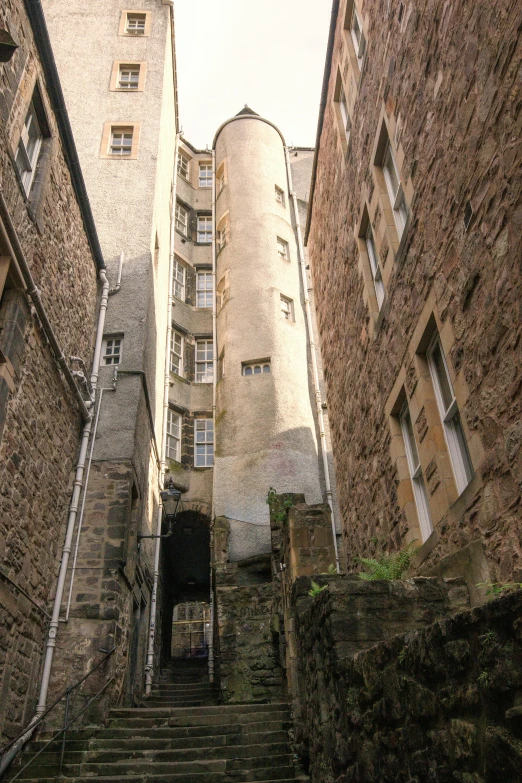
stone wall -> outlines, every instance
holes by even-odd
[[[22,1],[6,0],[0,10],[0,26],[7,27],[20,47],[8,64],[0,64],[0,180],[9,211],[52,326],[65,355],[82,357],[90,367],[93,347],[97,289],[95,265],[89,247],[51,107],[46,95],[45,84]],[[0,445],[0,568],[41,606],[48,610],[55,588],[58,558],[63,541],[71,490],[71,479],[82,421],[75,402],[56,365],[39,322],[27,303],[22,344],[14,389],[0,399],[0,418],[3,424]],[[0,739],[16,735],[24,722],[33,716],[48,619],[0,575]],[[13,163],[13,154],[37,78],[40,86],[52,136],[37,199],[26,199]]]
[[[301,672],[297,743],[302,762],[309,767],[312,783],[415,783],[421,781],[473,783],[519,783],[522,779],[522,746],[520,740],[522,669],[522,592],[516,592],[469,611],[454,613],[462,598],[460,589],[437,580],[415,581],[400,584],[333,581],[323,594],[303,603],[302,590],[297,583],[296,601],[302,603],[298,624]],[[459,600],[451,606],[452,593]]]
[[[448,346],[448,359],[476,476],[461,497],[440,514],[430,552],[424,552],[426,569],[471,541],[483,540],[492,579],[507,580],[522,575],[522,555],[520,547],[521,411],[520,313],[521,271],[512,261],[521,257],[522,204],[520,138],[522,123],[520,73],[522,43],[518,33],[522,19],[520,4],[509,0],[475,3],[464,0],[450,4],[437,0],[423,4],[356,0],[368,43],[362,76],[348,97],[352,122],[348,149],[342,147],[334,97],[338,68],[345,79],[351,35],[343,29],[347,2],[340,2],[308,242],[313,273],[344,534],[349,561],[357,555],[372,556],[379,547],[397,546],[406,538],[416,536],[405,512],[400,470],[392,457],[390,424],[386,404],[404,366],[406,389],[409,362],[417,362],[416,349],[408,346],[428,306]],[[371,214],[387,295],[377,320],[368,299],[369,271],[363,272],[357,236],[365,201],[374,209],[378,190],[374,153],[381,118],[388,122],[411,216],[399,247],[387,239],[394,233],[393,217],[378,208]],[[467,201],[474,211],[468,230],[463,223]]]

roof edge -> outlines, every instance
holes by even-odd
[[[270,121],[256,114],[240,114],[230,118],[221,124],[215,134],[212,145],[212,149],[215,150],[218,137],[225,126],[233,122],[247,119],[251,119],[263,122],[269,125],[275,129],[279,135],[282,141],[284,147],[286,147],[286,143],[282,133],[276,125]]]

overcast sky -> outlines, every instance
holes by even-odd
[[[299,146],[314,146],[331,8],[331,0],[200,0],[175,0],[176,40],[180,122],[185,138],[197,147],[211,146],[215,131],[223,121],[236,114],[246,103],[255,111],[275,123],[282,132],[287,143]]]

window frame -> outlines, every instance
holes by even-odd
[[[184,302],[185,300],[186,274],[186,267],[179,259],[175,257],[174,260],[173,270],[172,287],[173,285],[172,295],[177,298]],[[177,273],[180,271],[182,272],[182,280],[180,281]],[[181,291],[181,295],[178,295],[176,287],[179,285]]]
[[[213,306],[213,273],[207,270],[196,270],[196,308],[201,309],[211,309]],[[207,285],[201,286],[199,281],[205,278],[205,283],[208,284],[208,280],[210,279],[210,287]],[[205,303],[206,304],[200,304],[200,297]],[[210,304],[208,304],[209,298],[210,300]]]
[[[178,149],[178,157],[176,167],[177,174],[182,177],[185,181],[189,182],[190,174],[190,170],[191,158],[183,151],[185,150]],[[185,166],[182,164],[186,164]]]
[[[281,237],[277,236],[276,240],[277,244],[277,251],[280,257],[284,260],[288,261],[290,260],[289,243]]]
[[[212,215],[197,215],[197,224],[196,228],[197,234],[197,243],[200,244],[207,244],[207,245],[212,243]],[[205,228],[200,230],[200,221],[205,224]]]
[[[458,406],[440,336],[438,330],[432,337],[426,353],[426,357],[431,377],[438,409],[443,429],[457,489],[459,497],[469,484],[475,474]],[[451,398],[448,406],[444,401],[444,392],[439,375],[439,367],[433,355],[438,349],[441,359],[441,368],[445,375],[446,385]]]
[[[123,353],[123,334],[111,334],[103,337],[102,344],[102,351],[101,356],[102,366],[108,366],[112,367],[121,365]],[[118,351],[111,350],[116,346],[108,345],[113,342],[118,342]],[[117,361],[106,361],[109,359],[113,359],[117,357]]]
[[[151,12],[143,9],[122,9],[121,14],[118,35],[136,39],[150,36],[151,20]],[[144,25],[143,32],[131,32],[129,29],[129,17],[136,17],[138,16],[144,17]]]
[[[386,130],[386,141],[380,167],[382,171],[399,238],[401,237],[405,229],[408,217],[408,209],[406,204],[404,190],[402,185],[398,168],[387,129]],[[395,190],[393,179],[395,179],[397,186]]]
[[[46,134],[38,115],[37,108],[35,102],[35,94],[34,92],[28,107],[17,146],[15,156],[15,163],[26,197],[29,197],[34,181],[44,141],[50,134]],[[30,142],[30,131],[31,127],[35,127],[37,131],[32,150],[29,150]]]
[[[366,39],[364,33],[363,24],[355,2],[353,2],[350,23],[350,33],[360,71],[362,71],[362,68],[366,51]],[[354,19],[360,32],[360,36],[357,35],[354,24]]]
[[[100,156],[101,158],[113,160],[136,160],[138,153],[141,123],[127,122],[117,122],[109,121],[104,124]],[[112,152],[114,135],[116,133],[126,133],[131,135],[131,145],[129,154],[120,154]]]
[[[216,245],[219,253],[228,245],[230,241],[229,226],[228,215],[228,211],[221,218],[217,224],[216,235]]]
[[[386,292],[382,276],[382,272],[375,244],[375,239],[371,223],[368,217],[366,229],[364,233],[364,240],[374,287],[375,294],[379,311],[381,310],[385,297]]]
[[[285,191],[281,188],[279,186],[275,185],[275,197],[276,203],[280,204],[283,208],[286,208],[286,204]]]
[[[176,230],[186,238],[188,238],[188,221],[189,213],[187,209],[178,201],[176,201],[175,212],[175,224]],[[184,221],[180,218],[183,213],[184,215]]]
[[[214,423],[212,417],[194,418],[194,468],[206,468],[214,466]],[[201,456],[203,457],[203,464],[199,464],[198,446],[203,448],[203,452]],[[198,433],[203,434],[203,438],[198,438]],[[200,427],[204,422],[204,428]]]
[[[169,407],[167,413],[166,438],[166,442],[165,447],[167,459],[169,459],[179,463],[181,462],[181,447],[182,425],[182,416],[176,411]],[[172,440],[174,443],[174,449],[175,457],[171,456],[170,452],[171,448],[170,443]],[[175,431],[176,425],[175,419],[177,420],[178,436]]]
[[[195,346],[195,383],[212,383],[214,375],[214,349],[213,340],[205,338],[203,339],[196,339]],[[202,344],[204,347],[205,358],[198,358],[198,353],[201,349]],[[204,369],[198,369],[198,366]]]
[[[183,353],[185,337],[183,333],[173,327],[171,333],[170,355],[169,368],[171,373],[174,373],[180,377],[184,377],[183,368]],[[179,338],[179,353],[175,350],[176,346],[176,337]],[[175,368],[175,362],[173,362],[173,357],[177,358],[177,363],[178,369]]]
[[[212,163],[210,162],[199,162],[198,169],[198,188],[208,188],[212,187],[212,180],[213,176]],[[202,177],[202,169],[206,169],[205,175]],[[210,177],[208,171],[210,169]]]
[[[294,303],[292,299],[280,293],[280,307],[281,313],[285,320],[293,323],[295,321],[294,314]],[[282,306],[285,304],[288,305],[286,309]]]
[[[426,541],[434,530],[424,476],[420,460],[418,446],[415,435],[408,403],[406,399],[399,414],[399,419],[403,440],[408,468],[412,485],[422,541]]]
[[[256,375],[262,375],[271,373],[271,363],[270,359],[265,359],[251,362],[243,362],[241,372],[242,376],[246,377],[250,377]],[[255,371],[259,368],[258,372]]]

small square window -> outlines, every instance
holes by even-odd
[[[128,65],[120,64],[118,75],[118,89],[134,90],[138,90],[139,86],[140,69],[140,65]]]
[[[184,151],[178,150],[177,169],[177,173],[187,180],[189,179],[189,171],[190,159],[182,152]]]
[[[198,340],[196,343],[196,383],[211,383],[213,380],[213,340]]]
[[[287,320],[294,321],[294,317],[293,300],[292,300],[282,295],[280,297],[280,304],[282,316]]]
[[[138,36],[145,35],[146,23],[146,13],[133,13],[127,12],[125,30],[126,34]]]
[[[121,363],[123,336],[114,336],[110,337],[104,338],[102,346],[102,361],[105,366],[112,365],[118,365]]]
[[[132,154],[133,132],[133,128],[113,128],[111,131],[109,153],[114,156],[127,157]]]
[[[276,202],[280,204],[284,207],[285,207],[285,194],[283,190],[276,185],[275,188],[275,196]]]
[[[212,187],[212,163],[199,163],[199,178],[198,182],[200,187]]]
[[[197,216],[197,242],[199,243],[210,244],[212,241],[212,216]]]
[[[187,237],[188,227],[188,213],[186,209],[178,202],[175,209],[175,224],[176,228],[183,236]]]
[[[214,434],[213,421],[210,417],[205,419],[194,419],[195,456],[194,463],[195,467],[212,467],[214,460]]]
[[[285,260],[289,260],[289,247],[287,242],[279,237],[277,237],[277,250],[279,255]]]
[[[213,286],[212,273],[208,272],[197,272],[196,291],[196,307],[201,308],[212,308],[213,304]]]

